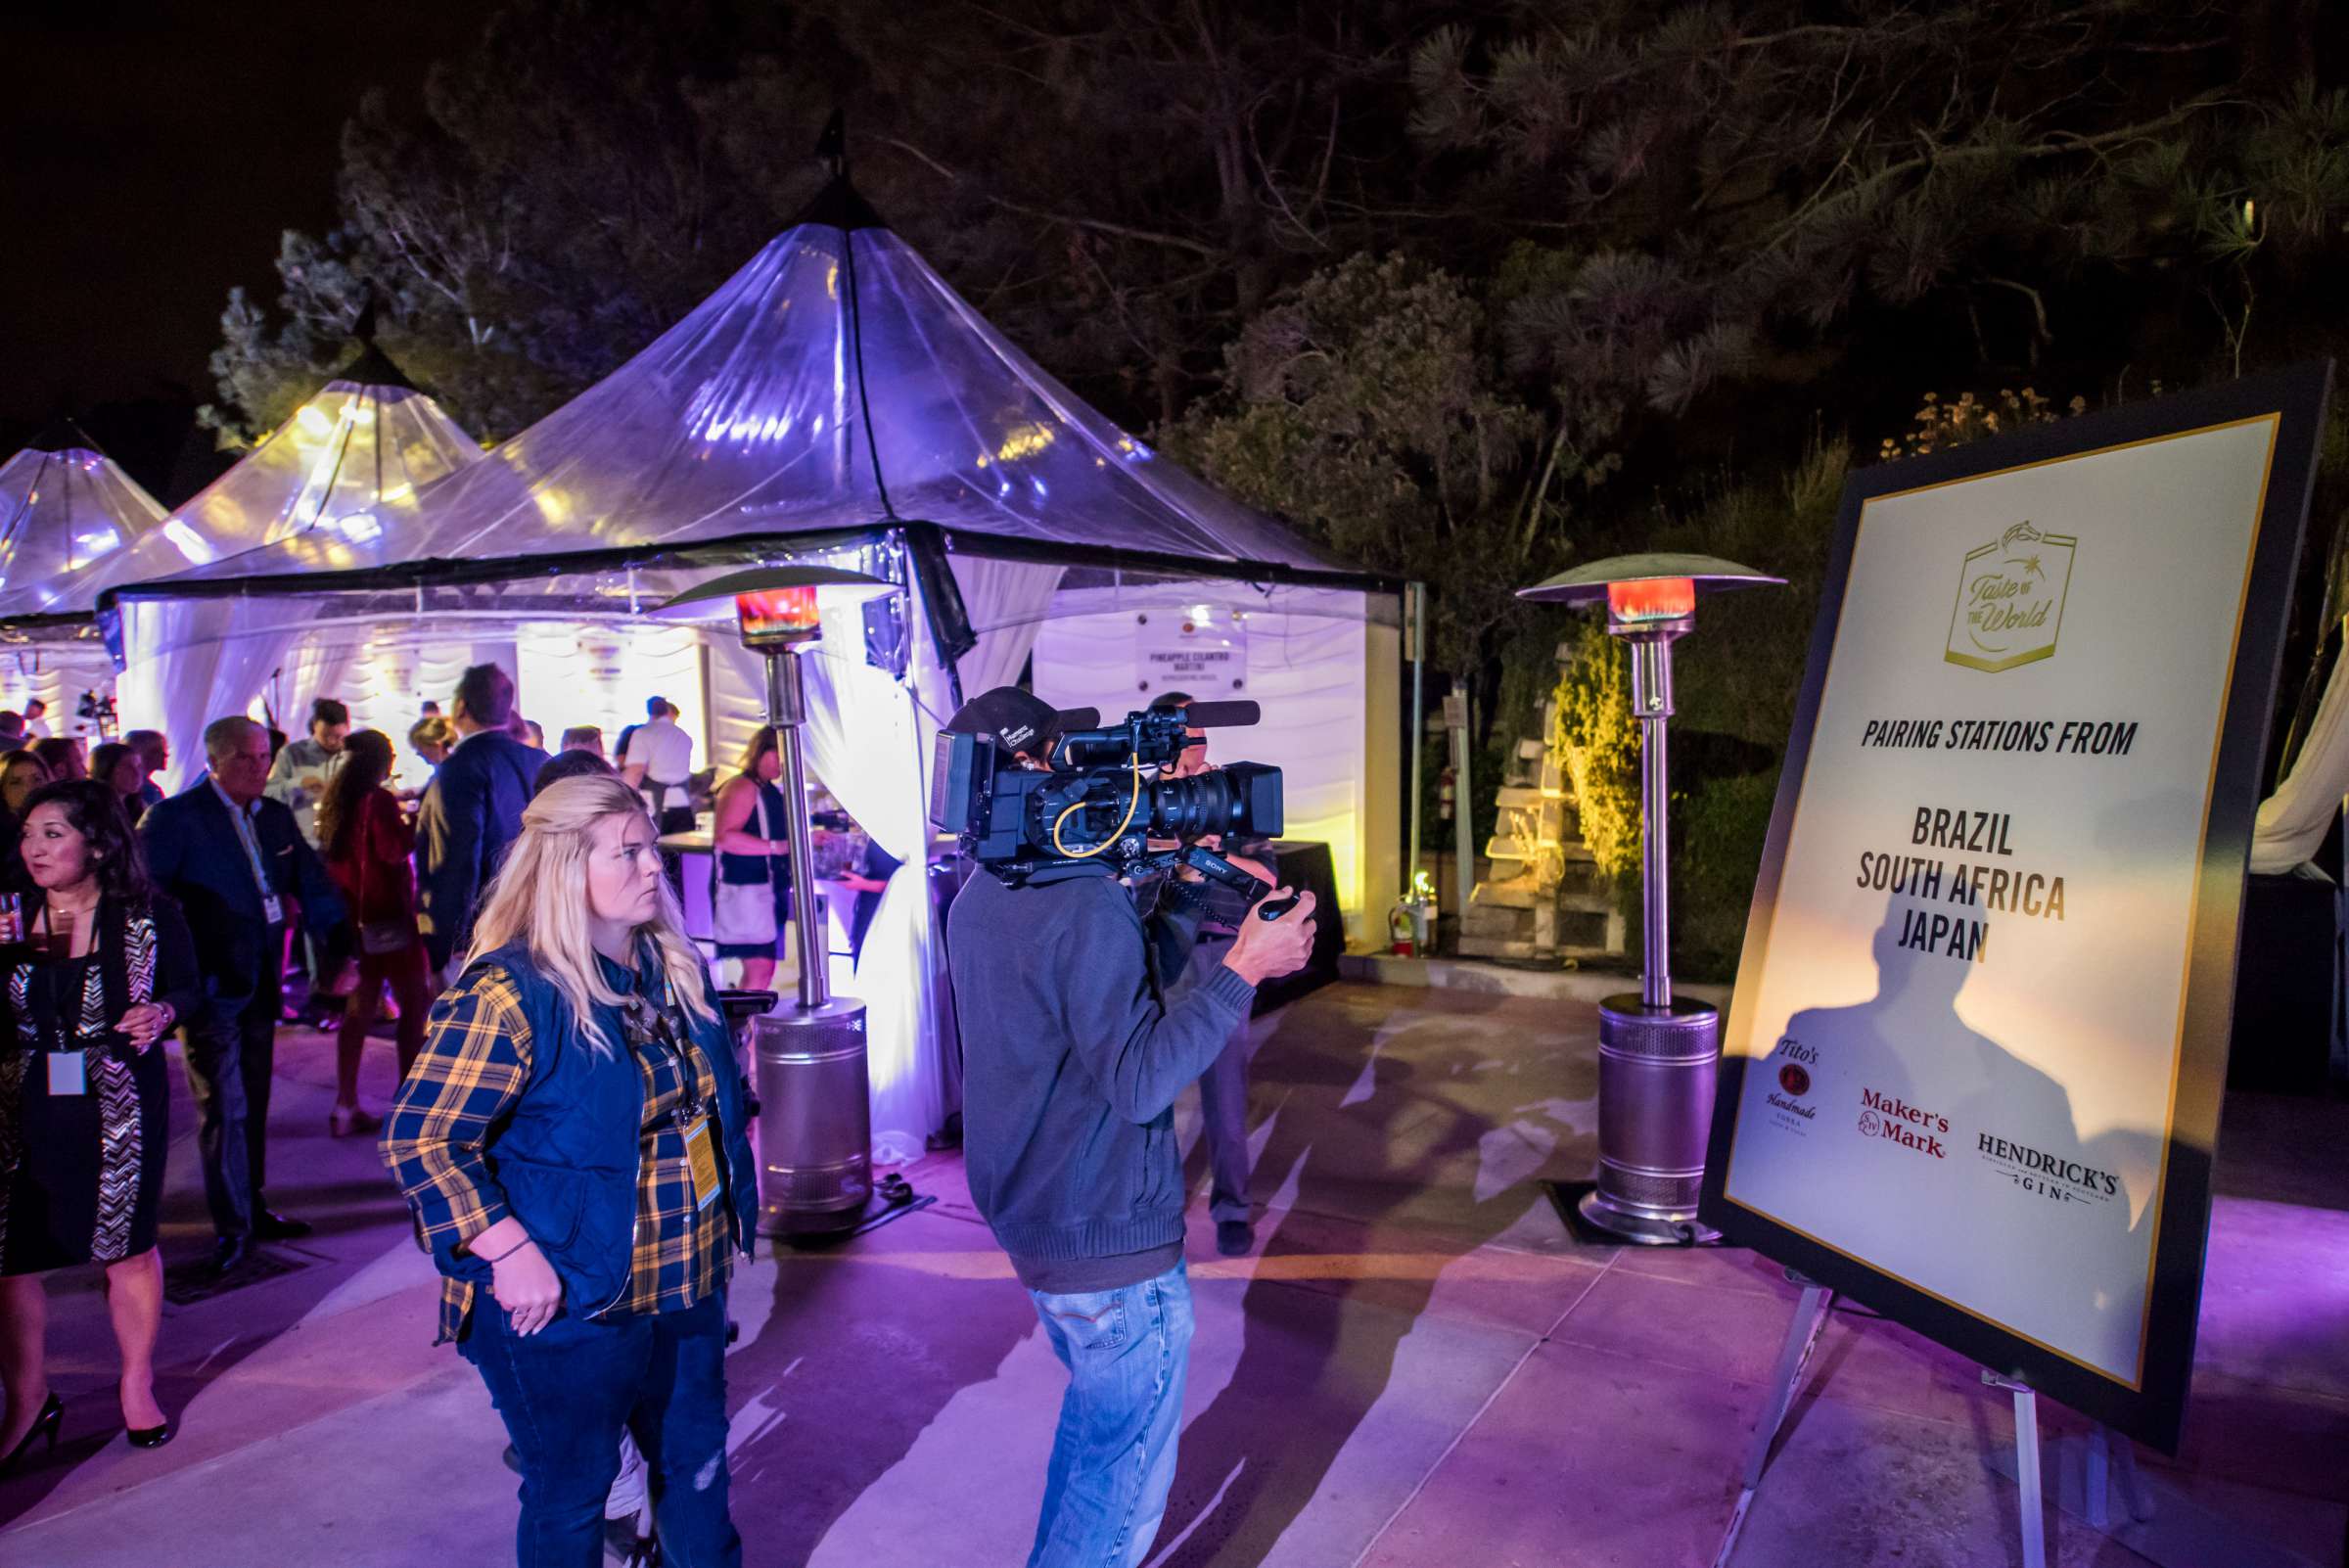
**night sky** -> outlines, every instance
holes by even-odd
[[[168,505],[173,467],[188,468],[187,411],[215,395],[206,365],[229,287],[239,284],[273,303],[279,233],[290,226],[317,233],[333,223],[341,127],[366,90],[377,85],[412,102],[432,61],[462,51],[481,26],[481,0],[400,0],[381,5],[241,3],[124,4],[88,1],[13,8],[0,32],[8,78],[0,196],[0,456],[61,413],[74,414]]]

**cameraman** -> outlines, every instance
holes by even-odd
[[[1227,1257],[1245,1257],[1255,1246],[1247,1123],[1247,1021],[1245,1015],[1199,1082],[1203,1130],[1212,1172],[1211,1206],[1219,1254]],[[1169,973],[1181,973],[1186,986],[1210,981],[1232,947],[1250,905],[1242,895],[1211,883],[1199,891],[1205,904],[1193,946],[1174,949],[1166,960]],[[1210,771],[1207,731],[1195,727],[1185,730],[1190,743],[1178,761],[1165,768],[1166,777],[1191,777]],[[1277,879],[1267,865],[1241,852],[1256,845],[1227,844],[1211,834],[1197,841],[1268,886]],[[1168,878],[1136,887],[1137,906],[1146,911],[1180,884]],[[1180,712],[1194,700],[1189,693],[1163,692],[1149,704],[1155,712]],[[1152,850],[1177,846],[1152,841]]]
[[[1148,933],[1107,856],[1040,870],[1015,888],[989,874],[972,876],[948,913],[949,966],[965,1058],[965,1154],[972,1198],[1007,1253],[1070,1376],[1029,1568],[1140,1564],[1157,1531],[1174,1472],[1193,1314],[1182,1258],[1184,1189],[1171,1109],[1177,1095],[1215,1061],[1249,1011],[1257,984],[1302,968],[1313,948],[1313,896],[1276,921],[1248,918],[1217,970],[1170,1005],[1152,944],[1190,949],[1205,903],[1202,883],[1184,880],[1168,893]],[[991,740],[1002,761],[1046,768],[1064,725],[1057,712],[1022,690],[1002,686],[966,704],[945,728]]]

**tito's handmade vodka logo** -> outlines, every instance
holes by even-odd
[[[2073,536],[2043,533],[2026,521],[2009,528],[1999,540],[1968,553],[1963,560],[1958,598],[1945,657],[1951,663],[1985,671],[2000,671],[2053,657],[2077,541]]]

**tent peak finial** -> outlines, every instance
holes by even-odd
[[[845,108],[836,106],[819,136],[814,151],[815,157],[826,164],[828,172],[836,180],[846,179],[848,164],[845,126]]]
[[[421,391],[407,375],[376,343],[372,335],[372,321],[367,321],[370,331],[368,336],[358,338],[361,346],[357,354],[329,378],[330,382],[347,382],[370,387],[399,389],[413,392]]]
[[[83,449],[105,455],[104,450],[71,414],[61,412],[53,417],[26,446],[28,450],[62,452],[70,449]]]
[[[364,349],[375,347],[379,308],[378,296],[373,283],[365,285],[361,306],[349,330],[349,336]]]

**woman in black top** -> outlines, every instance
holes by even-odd
[[[0,761],[0,892],[19,892],[25,886],[21,852],[20,833],[30,795],[51,781],[46,766],[29,749],[21,749]]]
[[[163,1298],[156,1221],[168,1139],[164,1035],[203,1000],[191,939],[178,907],[149,886],[139,844],[113,790],[95,780],[49,783],[29,797],[23,818],[23,858],[28,886],[19,940],[0,945],[0,1379],[7,1391],[5,1424],[0,1426],[0,1473],[15,1466],[39,1437],[54,1450],[63,1405],[49,1390],[42,1356],[46,1310],[41,1273],[84,1263],[99,1263],[122,1360],[119,1395],[131,1443],[153,1448],[170,1440],[174,1429],[154,1399],[152,1363]]]
[[[95,748],[90,756],[90,777],[113,788],[122,803],[127,820],[135,827],[145,808],[139,793],[147,777],[140,767],[138,756],[130,746],[119,742],[106,742]]]
[[[742,961],[741,990],[768,990],[776,968],[782,930],[789,918],[790,871],[786,802],[776,781],[781,773],[781,757],[776,729],[762,725],[745,749],[736,774],[718,790],[714,807],[714,874],[713,920],[717,957]]]

